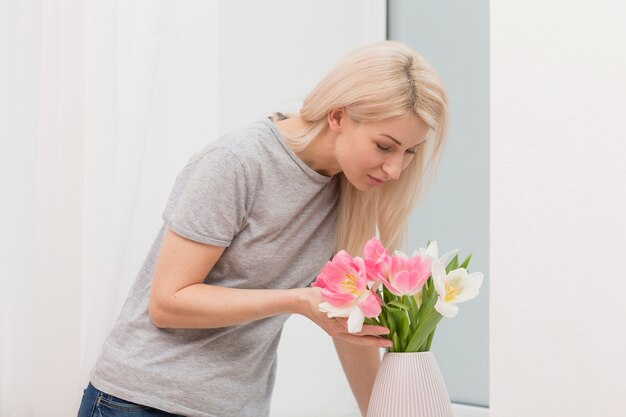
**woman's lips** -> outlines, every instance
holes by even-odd
[[[372,176],[368,175],[369,178],[371,183],[374,185],[381,185],[385,182],[384,181]]]

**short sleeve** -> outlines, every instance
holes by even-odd
[[[246,171],[240,160],[230,150],[220,147],[215,147],[193,158],[177,176],[162,216],[168,227],[178,234],[194,241],[225,247],[230,245],[234,237],[242,228],[247,216],[246,204],[248,200]]]

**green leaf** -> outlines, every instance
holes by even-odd
[[[391,305],[399,308],[403,310],[407,311],[411,310],[409,309],[411,308],[402,302],[398,301],[393,300],[395,301],[391,301],[386,305]]]
[[[364,320],[364,324],[375,325],[380,326],[381,324],[374,318],[365,318]]]
[[[401,319],[400,324],[400,338],[404,347],[408,344],[408,339],[410,332],[410,326],[408,318],[406,314],[404,314]]]
[[[422,302],[421,307],[420,307],[418,315],[418,321],[421,321],[425,316],[428,312],[430,310],[434,307],[434,305],[436,302],[436,297],[432,297],[430,296],[428,291],[424,288],[423,287]]]
[[[418,320],[422,317],[424,313],[422,312],[425,310],[425,306],[428,300],[428,294],[427,290],[426,285],[422,288],[422,298],[420,307],[419,307],[417,316]]]
[[[385,327],[389,328],[388,321],[387,322],[385,315],[386,317],[384,310],[380,315],[381,324]]]
[[[464,268],[467,269],[467,267],[471,258],[473,254],[471,254],[467,256],[460,266],[460,268]]]
[[[392,293],[383,285],[383,296],[384,301],[386,304],[390,301],[394,300],[395,299]]]
[[[433,276],[429,277],[428,282],[427,280],[428,285],[426,288],[429,295],[434,291],[435,287],[434,281],[432,277]]]
[[[396,323],[394,319],[393,314],[389,309],[387,312],[387,321],[389,326],[387,327],[390,329],[390,333],[395,333],[397,328],[396,325]]]
[[[395,313],[405,311],[397,307],[392,304],[388,303],[385,307],[386,310],[390,312],[394,312]]]
[[[392,316],[394,321],[395,321],[396,327],[399,331],[399,326],[403,316],[404,318],[406,315],[405,311],[398,309],[392,308],[388,309],[388,310]]]
[[[458,254],[454,256],[454,257],[450,262],[446,268],[446,274],[453,270],[457,269],[458,265]]]
[[[393,344],[392,348],[392,352],[398,352],[400,348],[400,344],[397,333],[394,333],[392,338]]]
[[[408,321],[407,316],[405,311],[396,309],[388,309],[391,316],[390,322],[392,320],[395,324],[395,330],[394,334],[398,334],[399,343],[396,347],[397,351],[403,351],[404,347],[406,344],[404,335],[408,333]],[[407,328],[404,327],[406,324]]]
[[[410,296],[404,296],[404,298],[409,306],[410,308],[408,314],[409,312],[410,327],[412,333],[415,329],[416,329],[418,320],[417,321],[417,317],[419,310],[419,309],[417,305],[417,301],[415,300],[414,296],[408,295]]]
[[[428,337],[424,351],[430,351],[431,346],[435,331],[437,330],[435,328]]]
[[[435,289],[435,287],[434,282],[431,282],[428,288],[428,296],[430,299],[433,295],[433,293],[436,293]],[[436,295],[438,294],[434,294]]]
[[[396,352],[403,352],[405,348],[403,341],[400,335],[398,334],[396,334],[398,343],[397,344],[396,348]]]
[[[419,309],[417,306],[417,302],[413,296],[409,295],[407,299],[411,308],[411,310],[409,310],[409,317],[411,320],[411,331],[415,331],[415,329],[417,326],[417,313],[419,313]]]
[[[429,336],[435,329],[442,317],[438,312],[434,311],[428,315],[421,321],[419,326],[417,330],[410,339],[409,343],[406,348],[406,352],[416,352],[420,347],[427,340]]]

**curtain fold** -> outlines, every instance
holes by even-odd
[[[204,49],[203,56],[179,59],[179,49],[216,43],[217,4],[195,1],[179,7],[164,1],[5,0],[0,11],[1,36],[0,49],[0,176],[0,416],[74,415],[103,342],[118,315],[130,287],[161,224],[161,211],[178,170],[184,165],[185,159],[216,134],[216,118],[208,121],[200,112],[192,119],[184,109],[192,104],[195,109],[215,108],[217,47]],[[211,92],[188,104],[176,89],[197,87]],[[181,140],[181,131],[199,132],[196,140]],[[195,16],[197,26],[184,27],[190,16]],[[194,77],[187,76],[194,67]]]
[[[137,200],[141,186],[143,165],[148,140],[147,125],[154,122],[153,103],[159,47],[164,34],[164,6],[162,2],[136,1],[133,7],[116,13],[131,13],[131,28],[120,28],[118,19],[110,19],[107,26],[98,28],[87,39],[97,39],[104,33],[111,42],[103,46],[112,49],[104,56],[97,51],[87,60],[88,90],[91,100],[90,105],[97,107],[107,102],[106,113],[100,110],[97,117],[88,123],[86,137],[92,146],[87,148],[84,156],[87,168],[85,175],[85,201],[91,203],[86,211],[85,227],[89,227],[88,235],[102,237],[85,241],[85,261],[83,265],[83,281],[81,333],[82,337],[81,380],[85,381],[106,335],[102,330],[110,328],[126,295],[130,277],[124,273],[129,259],[133,220],[137,214]],[[102,68],[118,69],[116,78],[108,81],[115,87],[114,94],[99,82]],[[112,7],[104,3],[98,3],[90,10],[92,21],[98,25],[98,15],[102,7]],[[115,123],[109,127],[98,120],[100,116]],[[120,44],[120,39],[128,39],[128,46]],[[100,135],[99,126],[110,133]],[[102,200],[102,190],[109,197]]]

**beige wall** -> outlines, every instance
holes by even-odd
[[[626,275],[622,269],[626,254],[626,25],[626,5],[617,1],[524,1],[500,0],[491,2],[491,200],[490,404],[492,417],[581,417],[623,415],[626,409]]]

